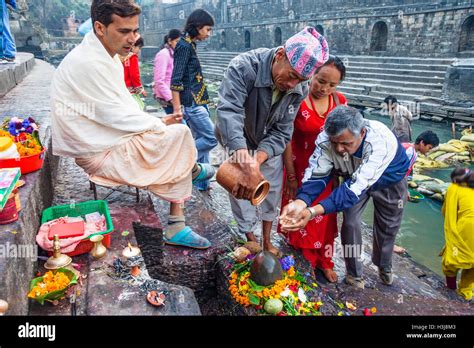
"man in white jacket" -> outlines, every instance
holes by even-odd
[[[58,68],[54,76],[52,86],[52,127],[53,151],[55,155],[73,157],[89,176],[91,181],[107,186],[112,186],[124,184],[146,189],[171,203],[169,220],[164,232],[164,240],[169,244],[204,249],[210,247],[210,242],[197,234],[185,225],[183,203],[191,197],[193,183],[205,180],[212,176],[215,170],[212,166],[196,164],[196,151],[191,133],[185,125],[173,123],[182,121],[172,115],[163,121],[142,111],[129,93],[124,81],[124,74],[119,55],[127,55],[139,37],[138,28],[140,9],[132,0],[94,0],[91,8],[93,31],[87,34],[82,43],[67,55]]]
[[[302,186],[298,191],[296,200],[284,207],[281,218],[283,231],[299,231],[315,216],[343,211],[343,224],[341,230],[341,236],[347,272],[345,282],[359,288],[364,288],[362,258],[361,218],[370,198],[373,199],[374,207],[373,244],[372,262],[379,268],[379,275],[384,284],[391,285],[393,281],[392,266],[392,256],[395,239],[400,227],[407,195],[406,175],[410,165],[405,149],[388,128],[378,121],[365,120],[357,109],[346,106],[338,106],[326,118],[324,130],[317,138],[315,150],[309,161],[309,165],[305,172]],[[346,180],[325,199],[312,208],[311,203],[318,197],[334,173],[341,175]]]

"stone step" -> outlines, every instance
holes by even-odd
[[[222,80],[224,76],[224,71],[219,69],[211,69],[207,68],[202,70],[206,79],[211,79]]]
[[[401,93],[404,91],[394,92],[389,92],[391,93],[380,91],[370,91],[370,93],[365,93],[356,88],[346,87],[341,86],[339,89],[343,94],[357,95],[366,96],[376,97],[378,100],[383,101],[389,94],[397,98],[398,102],[412,102],[418,98],[423,97],[423,95],[414,94],[406,93]]]
[[[385,66],[385,64],[379,64],[373,65],[361,63],[352,63],[347,67],[347,71],[356,72],[360,72],[377,73],[382,72],[390,74],[430,77],[444,77],[447,67],[443,66],[439,66],[443,69],[437,68],[430,69],[430,66],[426,65],[403,65],[393,64]],[[230,60],[222,58],[208,58],[204,59],[201,59],[202,66],[209,66],[223,68],[227,68]]]
[[[141,274],[135,278],[114,278],[114,261],[118,258],[123,259],[121,253],[128,243],[145,249],[147,245],[140,245],[136,238],[136,234],[140,233],[148,239],[158,234],[162,234],[161,223],[154,211],[153,204],[146,191],[141,191],[139,204],[135,202],[135,197],[121,192],[115,191],[107,198],[114,228],[111,237],[111,245],[103,259],[95,260],[86,254],[73,257],[73,262],[84,264],[80,271],[87,276],[86,283],[81,287],[77,287],[81,294],[76,301],[77,315],[201,315],[200,309],[192,290],[184,286],[171,284],[150,277],[148,272],[146,263],[141,265]],[[93,195],[86,175],[70,158],[60,158],[55,186],[56,190],[53,205],[58,205],[91,200]],[[34,301],[30,307],[30,315],[71,315],[71,307],[67,300],[60,302],[59,306],[55,307],[48,304],[41,306]],[[150,289],[165,290],[168,294],[166,304],[162,307],[154,307],[147,302],[145,286]],[[103,198],[112,191],[107,188],[97,186],[98,198]],[[127,192],[128,187],[121,187],[122,192]]]
[[[429,98],[423,101],[423,97],[417,97],[421,99],[419,103],[420,113],[429,119],[435,116],[443,119],[459,121],[472,123],[474,115],[474,109],[457,108],[456,106],[443,105],[442,100],[438,98]],[[357,94],[346,92],[344,94],[349,101],[349,105],[366,107],[379,108],[385,96],[380,96]],[[408,104],[414,102],[411,100],[405,100],[399,99],[399,103]],[[432,99],[439,102],[432,103]]]
[[[390,94],[401,92],[408,94],[418,95],[423,96],[428,96],[441,97],[442,91],[439,89],[435,90],[433,89],[415,88],[411,88],[396,86],[395,87],[388,84],[371,84],[356,82],[349,80],[344,82],[337,88],[347,88],[347,87],[360,89],[364,90],[371,87],[371,91],[381,92],[385,93]]]
[[[225,66],[206,65],[202,65],[202,69],[204,70],[218,72],[224,72],[227,68],[227,66],[223,67]]]
[[[232,60],[235,56],[225,56],[218,54],[220,53],[205,55],[199,53],[198,55],[200,60],[214,61],[221,62],[228,62]]]
[[[434,77],[412,76],[408,76],[396,74],[386,74],[382,72],[376,73],[368,72],[357,72],[349,70],[348,69],[347,74],[348,78],[356,79],[360,78],[373,79],[377,79],[384,80],[384,79],[401,81],[408,82],[412,82],[431,83],[436,84],[444,82],[444,77]]]
[[[347,91],[349,92],[343,92],[343,93],[346,97],[348,100],[349,105],[360,105],[378,108],[383,101],[385,97],[381,97],[370,95],[366,95],[358,93],[354,93]],[[411,102],[412,101],[399,99],[397,98],[399,103],[403,103],[402,104]]]
[[[50,113],[50,85],[55,68],[43,61],[28,60],[31,65],[31,69],[21,82],[0,99],[0,125],[6,117],[16,116],[23,117],[33,117],[40,125],[40,137],[43,144],[47,149],[43,169],[22,176],[21,180],[25,180],[25,186],[19,189],[22,209],[19,214],[19,221],[6,225],[0,225],[0,245],[5,248],[10,247],[23,253],[21,257],[0,257],[0,298],[10,303],[7,315],[26,315],[28,311],[28,302],[27,295],[30,281],[35,273],[37,247],[35,238],[40,224],[41,212],[52,203],[53,187],[51,180],[51,176],[56,174],[57,160],[52,154],[51,148]],[[4,81],[0,77],[0,84]]]
[[[445,58],[426,58],[404,57],[390,57],[368,56],[354,56],[340,55],[339,57],[342,59],[346,58],[350,61],[359,62],[377,62],[382,63],[405,64],[425,64],[432,65],[430,64],[439,65],[451,65],[455,59]]]
[[[412,77],[440,78],[444,79],[445,72],[425,70],[412,70],[404,69],[403,65],[398,68],[399,69],[380,68],[360,66],[351,66],[346,70],[351,73],[357,73],[378,74],[382,73],[386,75],[398,75],[411,78]]]
[[[206,73],[208,72],[204,71],[206,78],[212,80],[222,80],[224,76],[224,73],[220,72],[212,72]]]
[[[350,82],[355,82],[360,83],[382,85],[402,87],[403,88],[410,88],[431,89],[442,90],[443,86],[443,83],[438,83],[434,84],[418,82],[411,81],[407,82],[402,80],[402,81],[383,79],[359,78],[355,78],[347,77],[343,83]]]
[[[364,88],[360,87],[350,86],[345,85],[341,85],[339,86],[338,86],[337,90],[345,95],[346,93],[359,94],[364,94]]]
[[[215,79],[216,79],[216,76],[218,80],[222,80],[224,76],[224,72],[223,70],[211,69],[203,69],[203,72],[206,79],[210,79],[208,78]]]
[[[223,68],[227,68],[229,64],[230,61],[220,61],[209,59],[207,60],[201,60],[201,65],[203,66],[207,66]]]
[[[232,58],[238,55],[243,52],[237,52],[219,51],[213,51],[203,50],[198,52],[199,56],[208,56],[212,57],[213,56],[228,57],[232,57]]]
[[[16,250],[22,250],[30,255],[10,257],[0,257],[0,298],[9,303],[8,315],[26,315],[28,311],[28,302],[27,295],[30,281],[35,273],[37,249],[36,240],[36,234],[39,228],[41,219],[41,212],[51,204],[53,189],[50,179],[50,174],[54,172],[54,167],[57,162],[52,155],[52,151],[48,150],[44,166],[41,170],[20,177],[27,184],[19,189],[22,209],[19,214],[19,220],[6,225],[0,225],[0,245],[5,248],[10,248]],[[42,143],[51,149],[51,135],[48,130],[46,137],[42,137]]]
[[[35,64],[35,59],[33,54],[29,53],[22,52],[18,52],[15,64],[8,64],[0,65],[0,97],[4,96],[12,89],[20,83],[30,72],[33,68]]]
[[[363,63],[382,64],[407,65],[422,65],[435,66],[438,68],[451,65],[455,59],[447,58],[426,58],[404,57],[390,57],[368,56],[355,56],[339,55],[340,58],[343,59],[347,58],[350,63]],[[198,53],[200,57],[207,58],[219,57],[220,58],[228,58],[230,59],[243,52],[210,51],[202,50]]]
[[[348,58],[346,68],[350,69],[355,66],[358,66],[370,68],[393,69],[402,68],[406,70],[425,70],[445,72],[450,65],[434,64],[416,64],[418,63],[413,64],[409,63],[405,64],[395,63],[385,63],[365,61],[354,61]]]
[[[134,246],[144,247],[137,242],[135,235],[139,232],[148,236],[162,233],[161,225],[154,211],[150,200],[146,198],[144,203],[127,205],[121,202],[110,206],[111,213],[115,229],[111,246],[106,255],[103,259],[92,261],[88,279],[89,283],[87,293],[87,310],[86,315],[151,315],[156,316],[179,315],[201,315],[200,308],[192,290],[186,287],[167,283],[150,277],[146,264],[141,266],[141,274],[133,280],[133,285],[126,280],[117,281],[110,277],[104,269],[104,265],[112,265],[116,258],[123,258],[120,254],[129,241]],[[161,307],[155,307],[149,304],[146,299],[147,289],[163,291],[166,293],[165,305]],[[122,230],[130,233],[125,237],[121,235]]]

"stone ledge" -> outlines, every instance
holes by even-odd
[[[14,64],[0,65],[0,97],[1,97],[8,93],[12,89],[20,83],[24,78],[32,69],[35,63],[34,55],[30,53],[18,53],[16,58],[17,62]]]
[[[160,223],[154,211],[150,200],[146,198],[142,203],[130,205],[115,204],[110,206],[115,230],[112,235],[112,244],[104,259],[91,262],[88,279],[86,315],[200,315],[201,313],[193,291],[189,288],[156,280],[154,281],[160,289],[168,292],[164,307],[154,307],[147,303],[146,296],[137,285],[130,284],[125,281],[116,281],[99,269],[105,264],[112,264],[114,259],[121,256],[121,252],[129,241],[133,246],[138,244],[135,236],[137,232],[149,237],[157,234],[161,234]],[[146,266],[141,267],[140,281],[146,279],[151,280]],[[126,236],[122,236],[121,232],[126,230],[130,233]],[[93,269],[98,271],[91,271]]]
[[[114,226],[114,231],[111,235],[111,245],[104,259],[95,261],[87,254],[73,257],[73,262],[85,264],[80,270],[87,275],[85,285],[79,289],[82,295],[77,299],[77,315],[200,315],[201,311],[192,290],[187,287],[166,282],[162,278],[150,277],[148,266],[146,262],[138,281],[151,280],[161,289],[169,292],[165,307],[156,308],[148,304],[144,294],[136,284],[130,284],[121,279],[114,279],[109,276],[115,258],[120,256],[123,249],[129,241],[134,245],[139,245],[143,254],[153,238],[161,235],[161,222],[155,213],[153,205],[146,191],[140,191],[140,203],[136,203],[134,196],[114,191],[107,199]],[[93,200],[93,194],[89,187],[89,183],[85,172],[75,164],[73,159],[60,157],[57,172],[54,178],[54,194],[53,205],[60,205]],[[55,307],[48,304],[41,306],[32,301],[29,315],[71,315],[71,306],[67,300],[62,300],[59,306]],[[98,200],[110,193],[109,189],[97,186]],[[145,239],[144,244],[138,243],[136,237],[137,233]],[[130,233],[126,236],[121,235],[126,229]]]
[[[43,168],[35,172],[23,176],[20,178],[26,182],[25,186],[20,189],[20,194],[22,209],[19,214],[19,220],[13,223],[0,226],[0,245],[5,246],[9,246],[14,245],[18,248],[23,246],[36,252],[37,248],[36,241],[36,235],[40,225],[42,211],[51,204],[53,196],[53,189],[50,176],[54,175],[57,164],[57,158],[51,155],[51,145],[50,132],[46,131],[45,140],[43,137],[43,144],[49,144],[44,163]],[[5,257],[0,259],[0,293],[0,298],[4,299],[8,302],[10,307],[8,313],[10,315],[24,315],[28,313],[28,301],[26,297],[30,279],[33,274],[36,267],[36,259]]]

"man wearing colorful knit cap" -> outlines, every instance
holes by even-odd
[[[252,194],[252,183],[264,178],[270,182],[270,193],[260,205],[261,209],[263,243],[265,249],[277,255],[280,251],[271,244],[270,235],[272,224],[278,214],[277,209],[281,195],[283,176],[283,165],[281,156],[292,135],[293,123],[300,105],[308,93],[308,81],[318,67],[325,63],[329,57],[328,45],[324,37],[311,27],[306,28],[288,39],[284,46],[273,48],[260,48],[240,54],[230,62],[219,90],[219,99],[217,111],[216,136],[231,157],[230,161],[237,163],[244,174],[230,196],[231,207],[240,232],[250,241],[257,241],[254,232],[258,220],[256,207],[249,202]]]

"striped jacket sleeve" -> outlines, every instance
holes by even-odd
[[[184,89],[183,81],[183,77],[191,55],[191,49],[192,51],[191,45],[182,44],[180,40],[176,46],[174,53],[174,64],[171,83],[171,91],[183,91]]]

